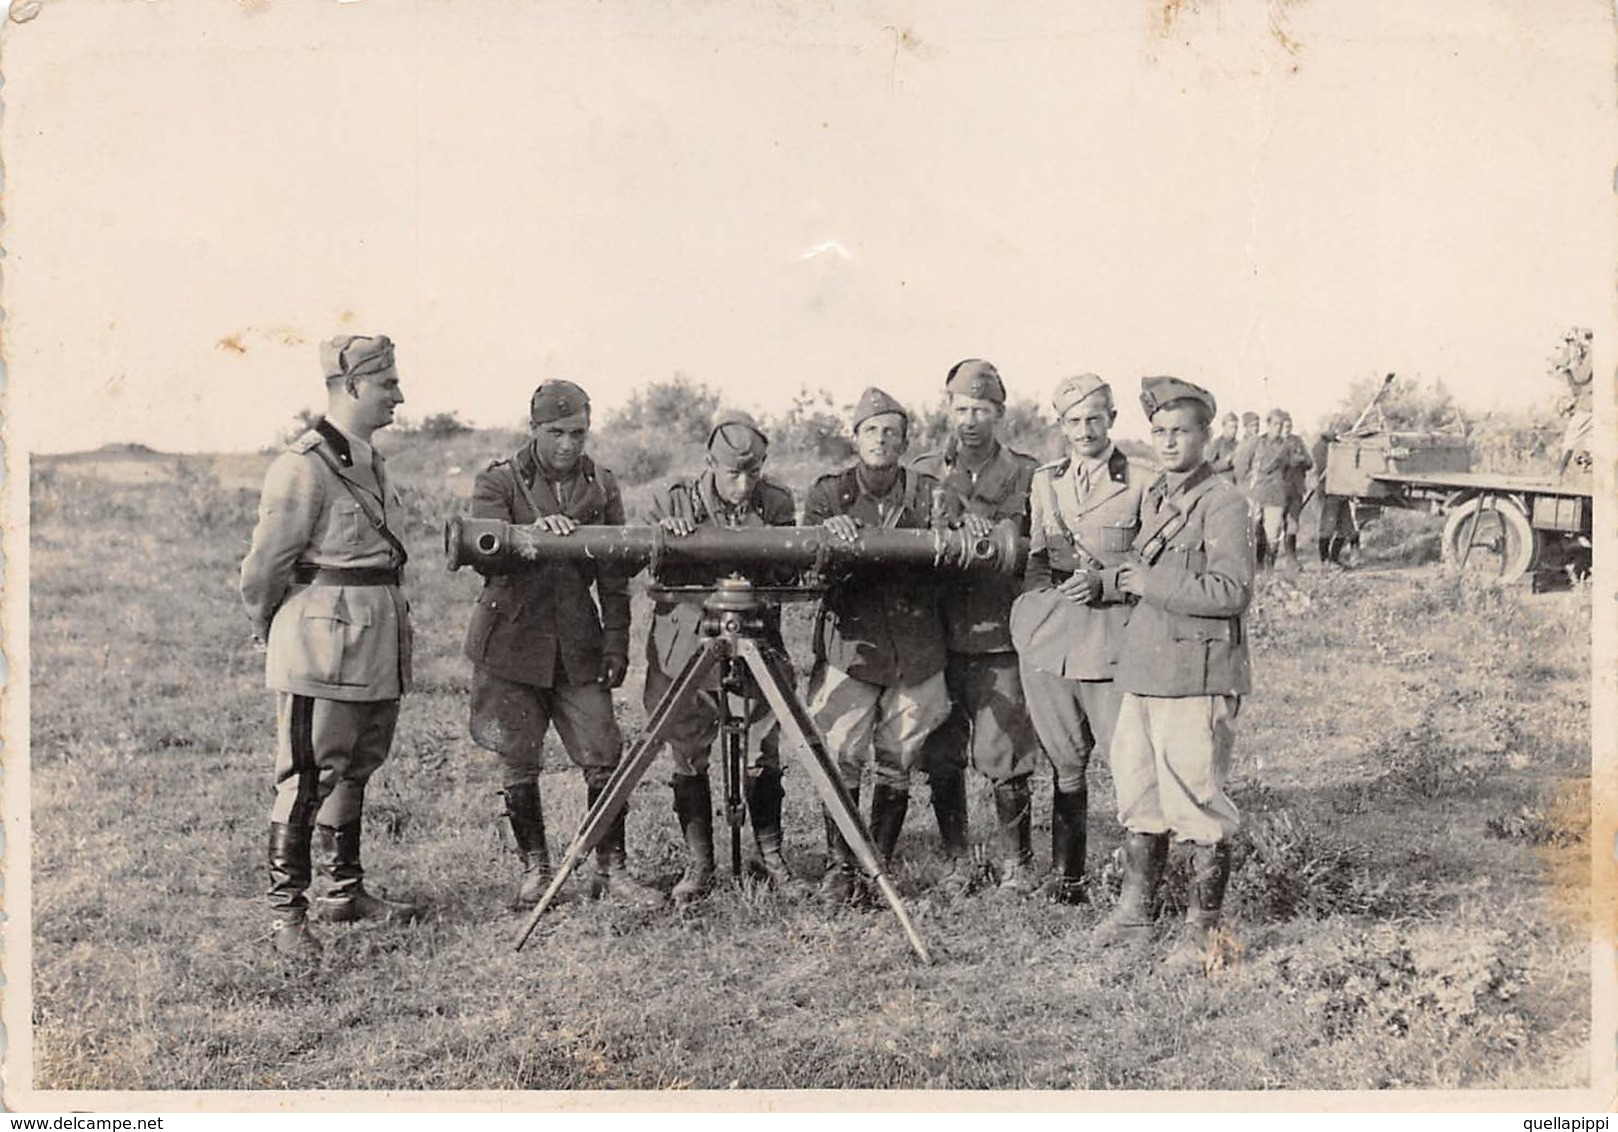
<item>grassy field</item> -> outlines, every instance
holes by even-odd
[[[515,873],[493,759],[465,737],[469,668],[458,652],[477,577],[443,571],[438,531],[480,464],[509,440],[475,435],[432,446],[395,440],[394,469],[409,488],[418,686],[406,702],[393,758],[374,782],[367,809],[369,874],[384,891],[425,898],[433,912],[419,925],[325,928],[326,963],[315,973],[289,971],[267,951],[263,853],[273,735],[271,704],[234,590],[265,456],[36,459],[32,480],[33,1086],[42,1089],[437,1089],[774,1088],[1388,1089],[1578,1087],[1588,1081],[1589,592],[1467,589],[1422,559],[1433,544],[1430,531],[1392,524],[1367,541],[1379,564],[1352,573],[1266,577],[1251,617],[1258,690],[1241,711],[1235,794],[1247,817],[1231,889],[1237,939],[1210,978],[1172,979],[1092,947],[1090,929],[1114,898],[1117,832],[1105,768],[1092,771],[1095,904],[1079,909],[977,896],[949,904],[928,896],[941,871],[925,788],[919,785],[900,850],[899,883],[936,962],[920,967],[885,911],[838,914],[727,885],[691,911],[639,912],[578,902],[560,909],[521,955],[509,946],[519,920],[503,909]],[[664,764],[637,790],[628,835],[638,871],[668,888],[682,860]],[[819,873],[821,824],[803,773],[788,770],[788,858],[806,879]],[[582,782],[555,747],[542,785],[556,849],[583,813]],[[640,723],[638,654],[618,710],[630,735]],[[1048,771],[1036,786],[1036,846],[1048,855]],[[990,804],[979,780],[971,798],[974,828],[983,831]],[[645,632],[646,603],[636,600],[636,651]],[[804,616],[794,610],[792,636],[802,657]]]

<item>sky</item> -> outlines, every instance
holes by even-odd
[[[1097,371],[1130,396],[1143,374],[1172,373],[1206,385],[1228,409],[1290,407],[1306,428],[1339,403],[1351,382],[1390,371],[1444,381],[1466,407],[1516,409],[1555,400],[1546,361],[1569,324],[1592,326],[1601,378],[1613,369],[1614,30],[1610,8],[1594,0],[1297,0],[1204,4],[824,2],[381,0],[335,3],[64,0],[2,30],[7,436],[38,452],[134,442],[169,451],[255,450],[284,436],[295,413],[324,401],[315,344],[334,333],[389,333],[396,341],[408,417],[453,411],[474,424],[515,426],[540,379],[569,377],[609,409],[646,383],[685,373],[740,407],[779,412],[803,388],[849,403],[873,383],[917,406],[936,399],[950,364],[972,355],[996,361],[1014,395],[1044,400],[1062,376]],[[1126,406],[1119,432],[1145,434]]]

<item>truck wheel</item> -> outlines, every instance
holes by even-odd
[[[1442,551],[1445,562],[1468,575],[1509,583],[1520,579],[1533,565],[1538,549],[1537,534],[1522,509],[1510,498],[1502,496],[1478,496],[1463,502],[1450,513],[1442,533]]]

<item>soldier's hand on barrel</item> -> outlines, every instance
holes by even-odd
[[[659,524],[663,530],[677,537],[685,537],[694,533],[696,526],[690,519],[684,516],[675,515],[661,518]]]
[[[614,655],[607,655],[602,658],[600,667],[599,682],[602,686],[611,689],[619,688],[623,683],[627,674],[627,663],[624,658]]]
[[[852,517],[845,515],[835,515],[828,518],[823,525],[835,538],[848,542],[858,541],[859,536],[859,528]]]
[[[1119,568],[1117,583],[1120,591],[1137,597],[1144,595],[1144,573],[1137,567],[1130,565],[1125,565]]]
[[[1098,576],[1087,571],[1078,571],[1057,584],[1056,589],[1065,598],[1078,604],[1087,605],[1099,598],[1102,592],[1102,582]]]
[[[961,519],[961,530],[966,534],[968,538],[974,541],[988,537],[994,531],[994,524],[985,517],[969,512],[963,515]]]
[[[577,528],[577,524],[571,517],[564,514],[542,515],[535,520],[534,525],[551,534],[563,536],[570,535]]]

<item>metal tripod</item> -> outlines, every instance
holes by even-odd
[[[721,734],[725,745],[727,811],[732,828],[732,870],[740,870],[741,776],[745,769],[746,719],[730,712],[728,693],[745,689],[748,674],[788,737],[798,739],[798,757],[842,837],[897,918],[911,946],[925,964],[931,957],[916,931],[892,881],[883,870],[868,833],[811,717],[797,694],[788,661],[767,641],[763,622],[764,595],[743,579],[731,578],[698,592],[703,598],[702,642],[650,715],[642,735],[614,771],[561,860],[550,883],[517,938],[516,949],[521,950],[570,874],[606,833],[659,752],[669,722],[690,699],[701,692],[716,669],[720,675]]]

